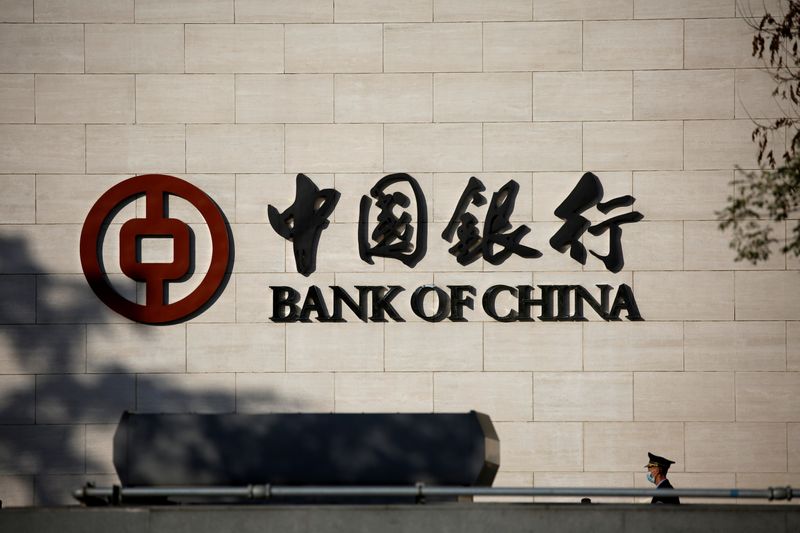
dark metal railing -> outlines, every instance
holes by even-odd
[[[252,500],[268,500],[272,498],[344,497],[351,498],[369,498],[382,497],[415,498],[420,501],[427,497],[467,497],[482,496],[505,497],[643,497],[664,496],[688,498],[789,500],[800,495],[800,489],[793,489],[789,486],[760,489],[747,489],[743,488],[727,489],[720,488],[666,489],[555,487],[464,487],[430,486],[421,483],[413,486],[274,486],[270,484],[238,486],[171,486],[127,487],[123,486],[97,487],[88,485],[73,492],[75,499],[83,502],[94,499],[107,499],[110,503],[134,502],[138,499],[167,498],[236,498]]]

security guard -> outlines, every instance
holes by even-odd
[[[669,468],[675,462],[668,459],[653,454],[648,451],[649,461],[645,467],[648,471],[647,480],[656,485],[657,489],[674,489],[666,476]],[[657,496],[653,497],[651,503],[680,504],[679,498],[675,496],[665,496]]]

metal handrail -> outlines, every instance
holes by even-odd
[[[124,486],[96,487],[88,485],[74,491],[73,496],[80,501],[105,498],[119,501],[146,498],[180,497],[237,498],[256,500],[267,500],[271,498],[322,497],[407,497],[421,499],[429,497],[490,496],[511,497],[532,496],[619,497],[645,497],[662,496],[690,498],[739,498],[746,499],[791,500],[796,496],[800,497],[800,489],[794,489],[790,486],[761,489],[736,488],[732,489],[714,488],[672,489],[555,487],[468,487],[430,486],[420,483],[414,486],[277,486],[268,484],[239,486],[168,486],[128,487]]]

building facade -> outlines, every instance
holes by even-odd
[[[800,482],[800,260],[777,252],[758,266],[736,261],[714,214],[725,206],[738,173],[757,168],[753,121],[782,116],[762,61],[751,57],[753,31],[744,15],[758,16],[763,2],[655,0],[191,0],[1,0],[0,10],[0,497],[6,506],[70,503],[70,491],[86,482],[115,483],[110,444],[120,412],[453,412],[474,409],[490,414],[502,441],[499,485],[644,487],[648,450],[676,461],[670,477],[677,487],[762,487]],[[209,195],[225,218],[233,252],[219,292],[196,313],[161,326],[137,322],[110,308],[91,289],[81,259],[81,239],[90,210],[115,184],[146,173],[176,176]],[[103,214],[99,262],[113,291],[144,306],[150,289],[120,264],[124,222],[151,216],[144,195]],[[171,195],[167,215],[188,224],[192,265],[168,290],[170,303],[194,293],[213,263],[211,230],[193,202]],[[185,252],[170,240],[139,235],[132,263],[172,263]],[[309,261],[310,247],[285,239],[270,222],[268,205],[291,232],[306,218],[319,236],[315,261]],[[335,321],[333,285],[356,299],[366,286],[369,316],[361,317],[342,300],[342,321]],[[332,203],[323,217],[319,194],[305,204],[297,194],[301,173]],[[522,287],[531,287],[528,297],[553,302],[532,304],[531,320],[504,321],[511,311],[521,312]],[[390,286],[403,287],[389,304],[399,317],[370,318]],[[395,172],[411,176],[383,192],[375,185]],[[400,202],[391,213],[408,212],[411,222],[382,211],[378,199]],[[783,241],[797,222],[775,223],[775,234]],[[582,289],[585,321],[571,320]],[[280,321],[293,311],[289,296],[295,290],[298,321]],[[393,234],[378,231],[378,214],[385,215]],[[380,249],[391,238],[412,248]],[[643,320],[630,320],[633,302]],[[469,190],[473,176],[484,189]]]

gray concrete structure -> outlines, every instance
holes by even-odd
[[[800,531],[800,507],[784,505],[703,505],[659,506],[643,505],[444,504],[440,505],[350,506],[203,506],[91,508],[21,508],[0,510],[0,531],[19,533],[77,533],[111,531],[115,533],[262,533],[275,531],[285,533],[312,531],[319,533],[404,532],[427,533],[501,531],[505,533],[528,532],[668,532],[768,532],[787,533]]]

